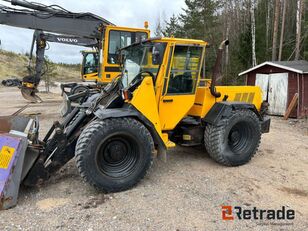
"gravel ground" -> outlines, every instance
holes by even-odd
[[[202,148],[197,149],[180,147],[170,150],[167,163],[156,160],[148,174],[143,181],[131,190],[114,194],[101,194],[82,181],[76,169],[74,159],[40,188],[21,188],[18,205],[13,209],[5,211],[0,211],[0,230],[308,230],[308,224],[308,122],[304,120],[295,120],[285,121],[280,118],[273,118],[271,132],[263,135],[260,149],[251,162],[244,166],[233,168],[229,168],[221,166],[212,161]],[[223,221],[221,217],[221,205],[241,206],[244,208],[279,209],[284,206],[295,210],[295,220],[290,222],[282,221],[269,222],[257,220],[245,221],[237,219],[233,221]],[[23,114],[40,113],[42,136],[53,122],[58,118],[58,110],[61,99],[58,93],[41,95],[45,103],[30,106]],[[9,115],[25,104],[19,93],[15,88],[0,88],[0,115]]]

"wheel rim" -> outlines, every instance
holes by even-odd
[[[249,150],[252,144],[253,140],[253,130],[250,125],[251,124],[242,121],[237,123],[231,128],[231,129],[228,135],[228,145],[232,152],[238,155],[245,153]]]
[[[79,87],[73,91],[73,94],[75,94],[83,92],[88,90],[88,88],[86,87]]]
[[[130,136],[126,134],[117,134],[104,140],[99,146],[97,150],[97,159],[96,163],[97,163],[99,169],[103,174],[113,178],[121,178],[126,177],[130,175],[134,172],[136,165],[140,158],[139,146],[135,140]]]

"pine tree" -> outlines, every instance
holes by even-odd
[[[198,39],[202,39],[210,42],[217,41],[213,37],[214,32],[218,25],[218,15],[215,13],[218,9],[219,5],[218,1],[210,0],[185,0],[186,7],[183,14],[180,14],[179,19],[183,26],[183,30],[185,33],[185,37],[193,38]]]
[[[179,23],[178,17],[177,17],[173,14],[168,21],[165,22],[166,25],[164,30],[163,31],[163,35],[167,37],[183,37],[183,31],[181,25]]]
[[[187,38],[200,39],[209,42],[211,46],[211,49],[208,49],[206,59],[206,67],[205,72],[207,77],[211,77],[211,70],[214,64],[216,57],[216,50],[221,39],[223,39],[217,28],[219,28],[219,23],[218,16],[217,12],[220,6],[219,1],[211,0],[185,0],[186,7],[183,13],[179,15],[179,20],[182,26],[182,30],[183,36]]]
[[[157,37],[162,37],[164,29],[163,30],[163,26],[161,20],[160,13],[159,16],[157,18],[155,27],[154,36]]]

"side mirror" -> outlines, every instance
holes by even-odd
[[[162,64],[163,60],[163,53],[165,53],[161,50],[162,48],[161,44],[155,44],[152,50],[152,64],[154,65],[158,65]]]

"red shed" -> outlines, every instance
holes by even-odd
[[[299,97],[297,107],[291,112],[291,117],[296,118],[300,118],[308,115],[308,62],[303,60],[299,61],[266,62],[254,67],[239,74],[239,76],[246,76],[246,84],[260,86],[263,92],[263,99],[268,101],[270,105],[269,109],[269,113],[273,115],[284,115],[295,94],[298,93]]]

